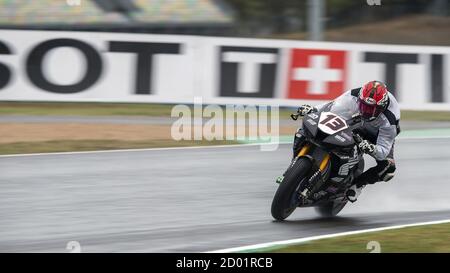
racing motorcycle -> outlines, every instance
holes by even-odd
[[[314,207],[322,216],[329,217],[337,215],[344,207],[348,201],[345,194],[346,190],[352,185],[352,181],[364,171],[364,163],[363,154],[357,144],[363,140],[357,133],[357,128],[361,127],[361,116],[352,114],[347,108],[334,101],[327,104],[318,111],[310,113],[303,117],[302,127],[298,133],[302,135],[305,140],[301,145],[298,154],[294,157],[285,173],[277,181],[279,186],[273,199],[271,209],[272,216],[277,220],[285,220],[298,207]],[[302,107],[296,113],[291,115],[292,120],[298,120]]]

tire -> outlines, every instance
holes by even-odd
[[[348,201],[332,201],[330,202],[329,202],[320,206],[315,207],[316,210],[321,216],[326,217],[333,217],[335,216],[344,208]]]
[[[308,173],[312,166],[312,164],[310,160],[306,158],[300,158],[287,172],[283,180],[280,184],[273,199],[271,207],[271,213],[274,219],[281,221],[285,219],[295,210],[298,205],[298,203],[293,202],[293,195],[300,183],[304,178],[304,176]]]

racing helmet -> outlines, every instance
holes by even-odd
[[[389,102],[388,90],[385,84],[379,81],[370,81],[363,86],[360,90],[357,101],[360,114],[363,119],[367,121],[371,121],[377,118],[383,111],[387,109]]]

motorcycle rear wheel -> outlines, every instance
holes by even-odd
[[[312,164],[310,160],[306,158],[299,158],[294,165],[287,172],[282,182],[281,182],[273,199],[271,207],[271,213],[274,219],[281,221],[285,219],[292,214],[292,212],[298,207],[298,202],[293,202],[294,196],[299,185],[311,168]]]

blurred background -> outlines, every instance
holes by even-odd
[[[360,226],[375,227],[449,218],[449,185],[448,181],[450,122],[450,0],[0,0],[0,252],[54,251],[63,252],[68,241],[80,241],[83,251],[165,251],[205,251],[275,240],[352,230]],[[336,220],[318,220],[311,210],[297,214],[287,226],[273,223],[268,209],[277,185],[273,181],[288,165],[291,155],[291,143],[298,123],[289,119],[289,114],[300,104],[307,102],[313,104],[333,99],[344,91],[374,78],[392,83],[401,103],[410,103],[402,111],[400,142],[397,147],[398,173],[393,184],[370,188],[366,196]],[[226,144],[249,144],[248,140],[190,140],[174,141],[170,129],[179,116],[172,113],[173,105],[181,102],[191,106],[194,96],[204,96],[205,103],[281,105],[278,130],[282,144],[274,153],[264,153],[252,146],[200,149],[158,150],[163,147],[171,147]],[[159,149],[120,152],[30,156],[21,154],[129,149],[158,148]],[[308,90],[309,80],[301,77],[314,65],[323,73],[309,79],[320,83],[324,90]],[[402,249],[426,251],[434,247],[432,240],[422,244],[406,236],[404,240],[415,243]],[[450,247],[446,244],[433,250],[450,252]],[[300,77],[295,79],[294,69],[300,69]],[[330,70],[332,79],[324,79],[325,73]],[[136,55],[140,50],[152,56]],[[250,121],[245,127],[256,126]]]
[[[120,123],[120,126],[105,125],[106,121],[98,119],[94,121],[90,116],[170,117],[171,102],[191,103],[194,94],[213,99],[205,102],[233,103],[279,103],[281,97],[281,106],[295,106],[308,100],[312,103],[332,99],[346,88],[352,88],[375,77],[388,82],[391,91],[403,90],[396,98],[402,103],[413,103],[412,109],[445,110],[448,104],[436,103],[448,101],[448,90],[445,49],[432,50],[433,65],[428,66],[430,54],[387,57],[372,61],[390,62],[390,58],[399,62],[397,68],[388,68],[384,76],[382,65],[367,63],[352,64],[355,60],[363,59],[363,52],[374,48],[353,46],[346,54],[347,61],[332,59],[351,70],[341,84],[330,87],[332,91],[318,90],[311,96],[300,83],[286,83],[287,68],[298,64],[288,58],[302,58],[300,53],[291,53],[290,48],[307,46],[302,41],[329,41],[383,44],[449,46],[450,42],[450,5],[449,0],[197,0],[0,0],[0,31],[4,30],[0,56],[5,62],[0,78],[1,114],[29,116],[18,118],[4,117],[3,131],[8,133],[2,139],[4,151],[15,152],[12,146],[23,147],[17,151],[36,151],[105,148],[164,146],[184,143],[171,141],[169,127],[173,119],[162,121],[147,120],[133,121],[112,119],[109,123]],[[154,42],[183,41],[175,51],[182,56],[178,61],[165,54],[160,54],[152,71],[147,70],[146,62],[138,60],[136,64],[151,90],[134,90],[135,69],[131,63],[134,57],[108,53],[108,40],[129,38],[123,34],[143,34],[186,34],[217,39],[199,43],[193,38],[184,35],[171,37],[150,35],[133,38]],[[232,64],[222,61],[221,68],[217,69],[215,50],[234,52],[242,47],[250,55],[261,51],[276,55],[276,64],[263,64],[261,84],[258,90],[238,90],[245,79]],[[85,63],[76,50],[49,49],[47,58],[40,62],[28,59],[30,51],[45,40],[69,37],[85,42],[99,53],[88,73],[98,75],[89,85],[66,95],[64,90],[83,75]],[[447,111],[420,112],[404,111],[403,118],[447,120]],[[47,77],[47,88],[29,74],[42,69],[42,77]],[[283,135],[290,135],[296,124],[285,123],[280,126]],[[324,49],[345,49],[349,46],[329,43]],[[52,122],[52,130],[41,129],[37,122]],[[400,75],[401,68],[417,62],[421,63]],[[386,48],[379,52],[403,52],[404,48]],[[220,37],[241,38],[259,38],[251,40],[225,40]],[[16,30],[42,30],[55,32],[13,32]],[[285,119],[293,108],[286,108],[280,118]],[[42,148],[34,142],[38,140],[51,146]],[[55,118],[34,118],[33,114],[51,116]],[[402,77],[422,79],[417,84]],[[149,134],[150,128],[142,125],[150,126],[161,134]],[[134,144],[123,143],[129,134]],[[95,133],[91,127],[79,131],[79,127],[97,126]],[[249,97],[262,97],[264,100],[250,101]],[[94,139],[96,143],[87,145],[85,139]],[[150,105],[128,104],[124,102],[141,102]],[[20,121],[35,121],[31,124],[16,123]],[[96,103],[79,103],[93,99]],[[72,122],[63,124],[72,115]],[[104,36],[105,31],[116,36]],[[149,80],[150,74],[158,80]],[[422,106],[432,101],[432,106]],[[53,144],[47,141],[62,141]],[[112,100],[120,103],[108,104]],[[198,142],[185,142],[192,145]]]
[[[161,0],[45,0],[41,1],[23,0],[0,0],[0,27],[10,29],[80,30],[145,33],[210,35],[244,37],[253,37],[303,39],[314,38],[333,41],[443,45],[449,45],[450,6],[447,0],[314,0]],[[323,33],[316,37],[308,36],[308,30],[319,28],[323,28]]]

